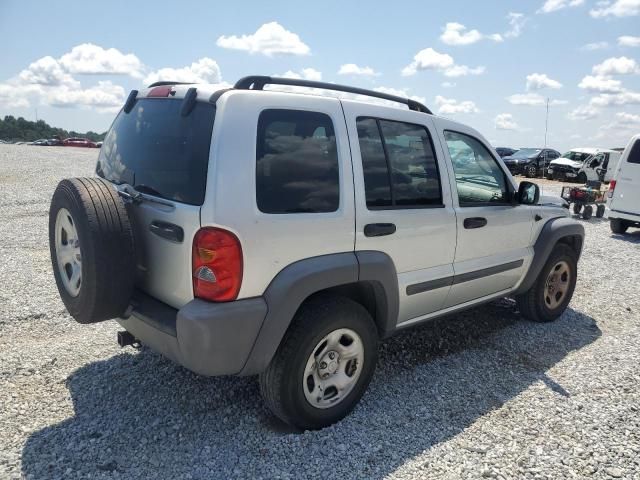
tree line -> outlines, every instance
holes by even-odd
[[[0,139],[13,142],[20,141],[32,141],[40,139],[50,139],[57,138],[61,140],[70,137],[78,137],[87,138],[93,141],[102,141],[107,132],[99,133],[91,131],[84,133],[74,131],[70,131],[60,128],[52,127],[43,120],[39,120],[35,122],[27,120],[22,117],[15,118],[14,116],[8,115],[0,120]]]

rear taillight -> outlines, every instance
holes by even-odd
[[[609,185],[608,196],[610,198],[614,197],[613,196],[616,184],[616,180],[611,180]]]
[[[193,286],[194,296],[205,300],[222,302],[236,299],[242,282],[243,266],[242,248],[238,239],[233,233],[219,228],[206,227],[199,230],[196,234],[193,241],[192,264]]]

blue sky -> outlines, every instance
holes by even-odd
[[[45,2],[0,0],[0,31],[5,40],[0,71],[0,113],[34,119],[36,115],[53,125],[76,130],[105,131],[130,90],[158,78],[230,83],[247,74],[284,74],[379,89],[418,98],[436,112],[474,126],[497,146],[539,146],[543,145],[546,98],[551,99],[548,145],[563,151],[573,146],[623,146],[631,135],[640,131],[640,0],[550,0],[473,2],[453,0],[445,2],[399,1],[376,4],[372,2],[290,2],[120,1],[98,2],[76,1]]]

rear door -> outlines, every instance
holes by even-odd
[[[514,187],[502,163],[495,158],[487,145],[475,132],[460,125],[440,118],[438,131],[450,160],[449,169],[457,221],[457,244],[454,263],[454,281],[444,307],[450,307],[509,290],[516,285],[526,270],[532,256],[530,244],[534,216],[530,206],[514,205],[510,202],[509,193]]]
[[[452,279],[456,237],[456,226],[449,185],[441,150],[431,117],[417,112],[347,101],[343,101],[353,159],[356,214],[356,250],[376,250],[388,254],[394,262],[398,277],[400,300],[399,323],[410,323],[441,308],[447,296]]]
[[[134,229],[137,257],[137,287],[177,309],[193,299],[191,271],[191,253],[193,237],[200,227],[200,209],[204,199],[210,148],[215,112],[214,104],[198,101],[189,115],[180,115],[181,98],[139,98],[130,113],[120,112],[104,141],[99,157],[96,172],[100,176],[135,194],[139,192],[141,201],[128,205],[128,212]]]
[[[640,137],[636,137],[632,145],[628,148],[628,155],[623,155],[616,179],[616,183],[613,201],[611,205],[612,210],[633,215],[640,215]]]

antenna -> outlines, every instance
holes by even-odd
[[[546,112],[545,125],[544,144],[544,148],[548,147],[547,146],[547,137],[548,127],[549,107],[549,99],[547,96],[546,103]]]

